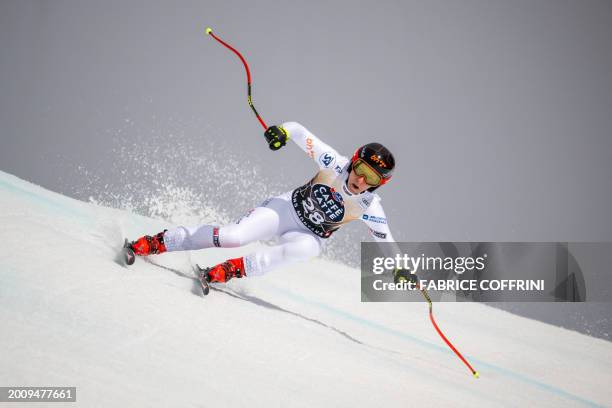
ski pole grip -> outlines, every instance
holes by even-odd
[[[289,138],[288,132],[281,126],[271,126],[265,131],[264,136],[268,144],[270,149],[274,151],[278,150],[282,147],[286,145],[286,142]]]

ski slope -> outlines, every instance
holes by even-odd
[[[77,386],[77,403],[53,403],[53,407],[68,406],[286,407],[525,406],[552,407],[581,406],[612,406],[612,343],[476,304],[450,303],[433,305],[438,324],[481,374],[477,380],[446,347],[429,322],[426,303],[360,303],[360,271],[319,259],[257,278],[235,280],[201,298],[191,267],[192,263],[211,264],[253,249],[215,249],[150,257],[154,265],[141,259],[129,269],[117,263],[117,254],[124,236],[133,237],[167,228],[168,224],[122,211],[73,200],[0,171],[0,224],[3,238],[0,250],[0,386]]]

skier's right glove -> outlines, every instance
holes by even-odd
[[[410,272],[409,270],[396,268],[393,272],[394,282],[394,283],[407,282],[412,282],[415,286],[418,284],[418,280],[417,275]]]
[[[275,151],[286,145],[287,140],[289,140],[289,135],[287,131],[281,126],[271,126],[265,131],[264,135],[268,143],[270,149]]]

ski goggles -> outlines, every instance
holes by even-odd
[[[384,182],[381,174],[371,167],[367,162],[362,159],[357,159],[353,164],[353,170],[358,177],[364,177],[366,184],[375,187],[380,185]]]

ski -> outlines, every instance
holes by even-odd
[[[208,274],[211,268],[204,268],[197,264],[195,266],[195,271],[198,275],[197,279],[200,285],[203,295],[208,295],[210,291],[209,277]],[[125,265],[131,265],[135,263],[136,256],[132,248],[130,243],[126,237],[123,246],[121,250],[121,259]],[[148,262],[154,265],[159,267],[166,268],[163,266],[150,261]]]
[[[122,250],[123,255],[125,264],[128,265],[132,265],[135,261],[136,256],[130,246],[130,244],[127,238],[125,238],[124,244]]]
[[[198,279],[200,283],[202,290],[204,296],[208,295],[210,291],[210,285],[208,279],[209,279],[208,274],[210,270],[210,268],[203,268],[196,264],[196,266],[198,274]]]

